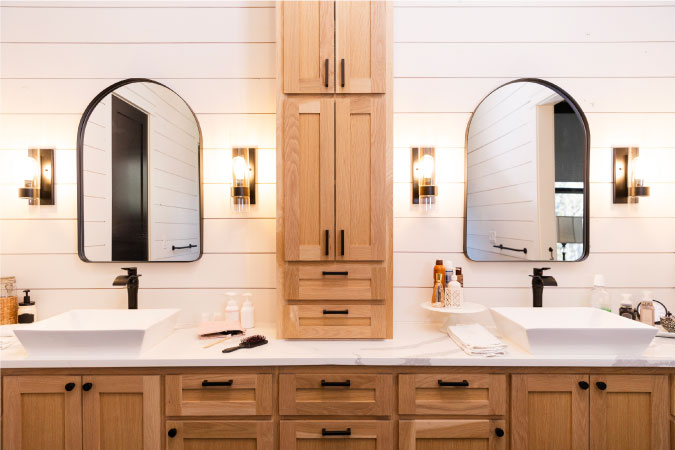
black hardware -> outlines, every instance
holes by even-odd
[[[231,386],[233,385],[233,381],[231,378],[230,380],[224,381],[216,381],[214,382],[206,380],[203,380],[202,385],[203,387],[214,386]]]
[[[177,434],[177,430],[176,428],[172,428],[168,430],[168,436],[171,438],[175,437]]]
[[[324,309],[323,312],[324,315],[328,315],[332,314],[335,315],[339,314],[346,315],[350,312],[349,311],[348,309],[342,310],[328,310]]]
[[[128,309],[138,309],[138,300],[139,278],[141,275],[137,273],[137,267],[127,267],[121,269],[127,271],[127,275],[117,276],[113,282],[113,286],[126,286],[128,295]]]
[[[467,380],[463,380],[458,382],[454,381],[444,381],[439,379],[438,381],[438,385],[441,386],[448,386],[463,387],[467,387],[469,386],[469,382]]]
[[[597,388],[604,391],[607,387],[607,384],[605,382],[599,381],[600,382],[596,382],[596,384]]]
[[[495,431],[495,435],[498,437],[503,437],[505,433],[503,429],[501,428],[496,428]]]
[[[329,254],[329,230],[325,230],[325,256],[328,256]]]
[[[508,250],[518,252],[522,252],[525,254],[527,254],[527,248],[519,249],[514,248],[506,247],[501,244],[497,245],[493,245],[494,248],[498,248],[502,250]]]
[[[349,379],[342,382],[332,382],[321,379],[321,386],[324,387],[350,387],[351,383]]]
[[[90,391],[93,386],[94,385],[90,382],[87,382],[82,385],[82,389],[85,391]]]
[[[341,87],[345,88],[345,60],[343,59],[341,59]]]
[[[579,381],[578,383],[579,387],[583,390],[587,390],[589,387],[589,383],[585,381]]]
[[[329,59],[325,59],[325,87],[328,87],[329,85]]]
[[[324,428],[322,428],[322,436],[350,436],[351,434],[351,428],[347,428],[346,430],[328,430]]]
[[[348,271],[324,271],[322,272],[323,276],[332,276],[330,275],[339,276],[348,276]]]
[[[344,230],[341,230],[341,256],[344,256],[345,244],[344,245],[345,241]]]
[[[72,391],[75,387],[75,383],[71,382],[70,382],[65,385],[65,390],[68,391]]]
[[[553,276],[547,276],[543,275],[544,271],[551,269],[547,267],[542,268],[533,268],[533,274],[529,276],[532,278],[533,303],[533,307],[542,307],[542,303],[543,291],[545,286],[557,286],[557,282]]]
[[[199,247],[198,246],[194,244],[190,244],[186,246],[178,246],[172,245],[172,251],[178,250],[181,249],[187,249]]]

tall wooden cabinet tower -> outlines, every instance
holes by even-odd
[[[392,6],[385,1],[285,1],[277,3],[277,281],[281,320],[281,337],[307,339],[360,339],[392,337],[393,308],[392,231],[393,220],[392,167],[393,163],[392,110]]]

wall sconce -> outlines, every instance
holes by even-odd
[[[640,162],[639,155],[639,148],[635,147],[613,148],[613,181],[614,185],[613,196],[613,203],[617,204],[626,203],[639,203],[639,197],[645,197],[650,195],[650,188],[645,185],[643,166]]]
[[[28,199],[29,205],[55,205],[53,175],[54,177],[54,149],[29,149],[28,154],[21,166],[20,174],[24,181],[24,186],[18,189],[18,197]]]
[[[233,212],[249,212],[251,204],[255,204],[255,185],[256,175],[255,171],[256,157],[256,147],[237,147],[232,149],[232,172],[231,205]]]
[[[412,147],[412,177],[413,181],[412,188],[412,203],[423,205],[425,210],[429,210],[433,208],[438,191],[435,181],[435,147]]]

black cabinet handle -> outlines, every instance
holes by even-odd
[[[495,431],[495,435],[498,437],[503,437],[505,433],[503,429],[501,428],[496,428]]]
[[[329,59],[325,59],[325,87],[328,87],[329,85]]]
[[[324,428],[322,428],[322,436],[350,436],[351,434],[351,428],[347,428],[346,430],[328,430]]]
[[[589,383],[585,381],[579,381],[578,383],[579,387],[583,390],[587,390],[589,387]]]
[[[600,382],[596,382],[596,384],[597,388],[604,391],[607,387],[607,384],[605,382],[599,381]]]
[[[90,391],[93,386],[94,385],[90,382],[87,382],[82,385],[82,389],[85,391]]]
[[[348,309],[342,310],[328,310],[324,309],[323,312],[324,315],[336,315],[340,314],[341,315],[345,315],[349,314],[349,310]]]
[[[75,383],[71,382],[70,382],[65,385],[65,390],[68,391],[72,391],[75,387]]]
[[[170,438],[174,438],[177,434],[177,430],[176,428],[172,428],[168,430],[168,435]]]
[[[341,230],[341,256],[344,256],[345,246],[345,235],[344,230]]]
[[[322,379],[321,382],[321,386],[324,387],[350,387],[351,383],[349,379],[342,382],[334,382],[326,381]]]
[[[198,246],[194,244],[190,244],[186,246],[178,246],[172,245],[172,251],[178,250],[181,249],[188,249],[195,248]]]
[[[345,88],[345,59],[341,59],[341,87]]]
[[[203,380],[202,385],[203,387],[216,386],[231,386],[233,385],[233,381],[231,378],[230,380],[224,381],[216,381],[214,382],[206,380]]]
[[[349,272],[347,271],[323,271],[322,274],[324,276],[348,276]]]
[[[329,256],[329,230],[325,230],[325,256]]]
[[[463,387],[467,387],[469,386],[469,382],[467,380],[463,380],[458,382],[454,381],[444,381],[439,379],[438,381],[438,385],[441,386],[446,386]]]

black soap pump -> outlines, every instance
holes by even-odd
[[[18,323],[23,324],[34,323],[37,317],[37,308],[33,300],[32,302],[29,294],[30,290],[27,289],[23,291],[25,295],[22,302],[18,304]]]

